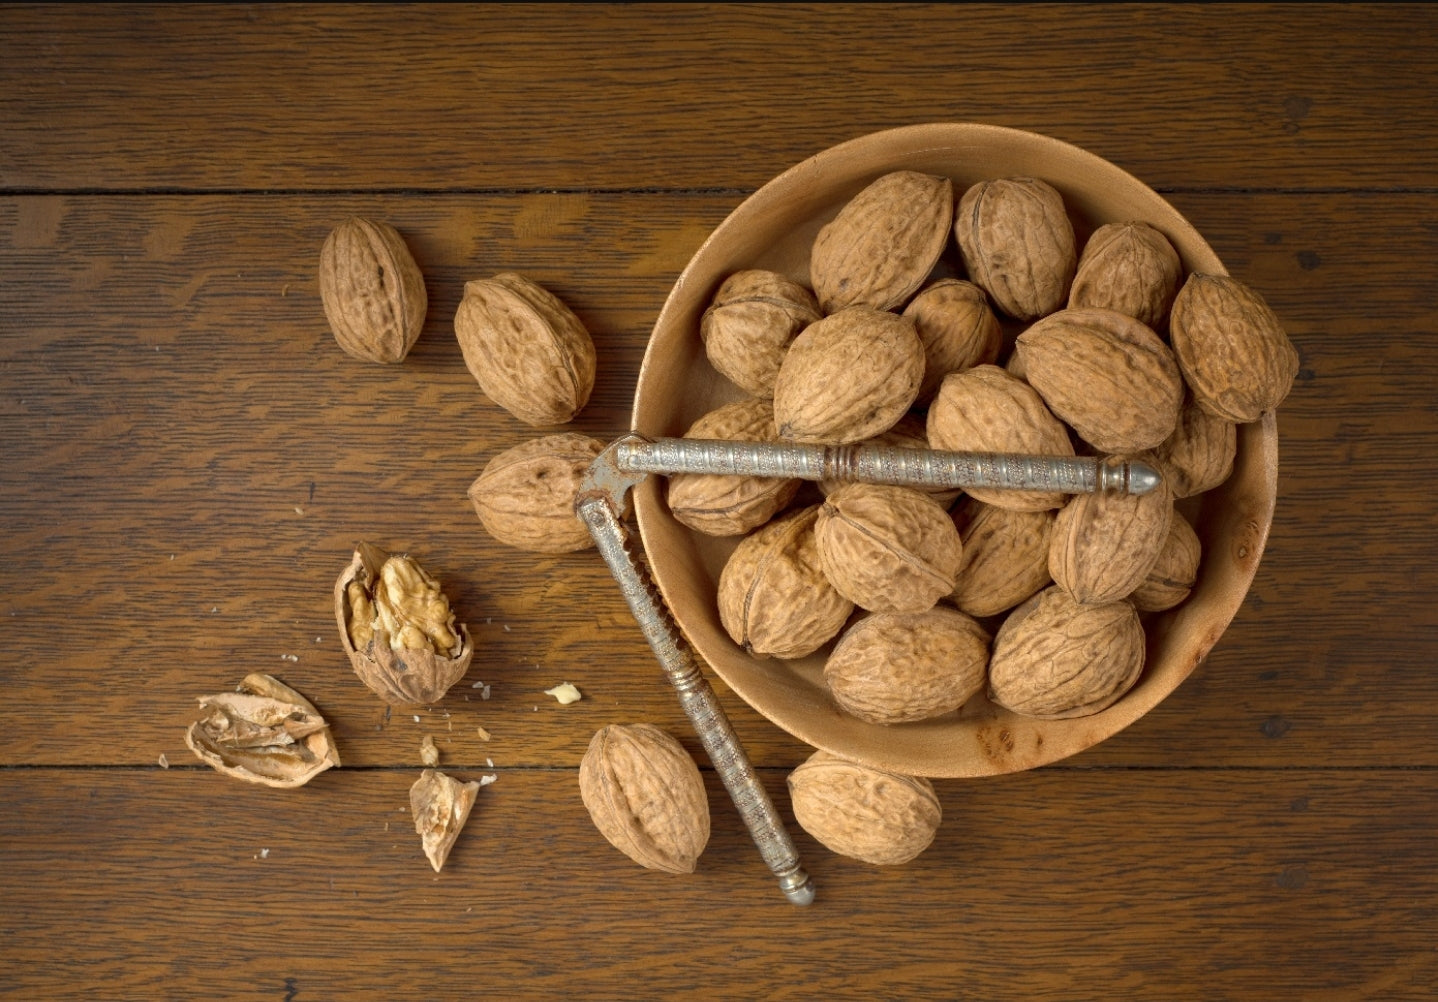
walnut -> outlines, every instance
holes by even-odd
[[[992,364],[997,361],[1003,345],[1003,332],[983,290],[973,283],[952,278],[942,278],[923,288],[903,310],[903,315],[913,319],[925,354],[925,372],[917,400],[924,404],[933,398],[946,374],[982,364]]]
[[[1126,598],[1143,583],[1164,548],[1175,509],[1166,483],[1161,481],[1157,488],[1145,494],[1092,493],[1076,495],[1056,516],[1048,557],[1049,571],[1054,581],[1082,604],[1101,604]]]
[[[339,225],[327,236],[320,253],[319,288],[324,311],[338,345],[350,356],[366,361],[395,364],[402,361],[422,332],[428,303],[423,277],[402,237],[392,225],[354,216]]]
[[[1079,259],[1068,302],[1069,307],[1099,307],[1121,312],[1156,330],[1163,326],[1182,279],[1183,269],[1178,253],[1163,233],[1148,223],[1135,221],[1103,224],[1090,236]]]
[[[590,436],[571,432],[561,432],[520,443],[494,456],[468,488],[468,496],[486,532],[497,541],[522,550],[550,554],[568,553],[592,547],[595,543],[586,526],[574,512],[581,479],[606,445]]]
[[[456,623],[454,613],[436,581],[408,556],[391,556],[372,544],[360,543],[349,566],[338,577],[335,588],[335,606],[342,644],[357,674],[371,690],[393,705],[426,704],[439,700],[467,671],[474,649],[466,626]]]
[[[669,478],[666,493],[667,506],[677,520],[691,529],[712,536],[740,535],[762,524],[789,504],[801,487],[801,480],[711,474],[676,474]],[[760,398],[747,398],[721,406],[701,416],[686,431],[684,437],[736,441],[769,442],[778,440],[771,401]]]
[[[1055,311],[1065,304],[1077,265],[1075,234],[1060,193],[1044,181],[1030,177],[1009,177],[978,182],[964,192],[956,212],[955,233],[969,277],[986,291],[997,309],[1018,320],[1031,321]]]
[[[801,284],[775,272],[750,269],[733,274],[723,282],[701,318],[700,333],[710,363],[723,375],[752,396],[771,398],[780,365],[795,336],[822,316],[813,293]]]
[[[1175,512],[1170,524],[1168,536],[1157,560],[1141,584],[1130,596],[1130,600],[1140,612],[1163,611],[1177,606],[1187,598],[1196,584],[1202,545],[1193,527],[1181,513]]]
[[[859,764],[819,750],[789,774],[788,782],[796,822],[821,844],[837,854],[875,865],[900,865],[913,860],[932,844],[943,816],[932,781]]]
[[[975,617],[993,616],[1015,607],[1052,582],[1048,565],[1050,544],[1055,518],[1054,510],[1018,511],[989,505],[970,498],[952,514],[963,542],[961,563],[956,578],[956,587],[949,597],[958,609]]]

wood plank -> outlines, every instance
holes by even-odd
[[[946,816],[933,847],[905,867],[877,868],[832,855],[796,828],[796,841],[819,890],[816,905],[802,911],[785,903],[709,772],[714,834],[693,877],[643,871],[604,842],[583,812],[573,770],[502,770],[486,789],[443,873],[435,875],[422,856],[406,810],[413,770],[338,770],[295,792],[245,786],[198,767],[191,769],[6,770],[0,774],[3,802],[24,808],[0,813],[7,865],[0,869],[0,968],[8,991],[29,999],[70,998],[80,984],[100,986],[111,999],[452,997],[501,998],[989,998],[1065,999],[1092,992],[1107,999],[1297,997],[1314,1000],[1427,998],[1438,975],[1438,873],[1432,866],[1431,824],[1438,783],[1433,770],[1121,771],[1030,773],[983,782],[938,784]],[[769,770],[763,778],[787,814],[782,774]]]
[[[0,565],[13,653],[0,668],[16,712],[0,734],[0,764],[142,764],[188,757],[180,740],[197,696],[228,688],[250,670],[273,671],[305,690],[334,720],[349,764],[413,764],[421,734],[433,732],[464,765],[573,765],[596,727],[618,719],[649,719],[688,729],[605,569],[594,552],[543,558],[505,549],[482,533],[463,492],[491,455],[536,433],[488,403],[464,368],[449,325],[464,279],[509,268],[529,272],[574,305],[601,343],[601,382],[576,427],[605,440],[622,432],[649,325],[688,255],[737,200],[734,195],[497,195],[482,196],[15,197],[0,199],[0,430],[7,445],[0,483],[6,558]],[[1246,606],[1203,668],[1152,714],[1075,764],[1438,765],[1438,632],[1427,603],[1438,587],[1433,481],[1438,322],[1429,280],[1410,266],[1438,255],[1433,196],[1189,194],[1177,199],[1236,273],[1266,293],[1302,349],[1304,374],[1280,414],[1280,501],[1269,548]],[[418,722],[392,714],[354,678],[337,646],[329,589],[360,537],[411,550],[443,578],[481,649],[466,683]],[[355,210],[394,220],[411,240],[429,281],[432,307],[425,335],[402,367],[364,366],[338,352],[321,316],[314,277],[317,249],[332,222]],[[725,702],[757,761],[794,764],[804,749],[730,696]],[[562,680],[580,685],[588,699],[562,709],[542,692]],[[491,683],[493,699],[481,703],[472,681]]]
[[[0,185],[10,191],[152,189],[340,189],[751,188],[821,149],[866,132],[925,121],[982,121],[1044,132],[1091,149],[1159,187],[1431,187],[1438,182],[1435,17],[1432,5],[789,5],[11,5],[0,9]]]

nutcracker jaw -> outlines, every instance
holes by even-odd
[[[582,478],[574,509],[588,529],[650,645],[678,695],[683,708],[770,869],[787,899],[797,905],[809,905],[815,897],[812,881],[800,865],[796,849],[695,657],[670,615],[643,562],[641,552],[623,521],[629,493],[648,474],[623,470],[619,455],[626,446],[649,441],[632,433],[609,445],[592,463]]]

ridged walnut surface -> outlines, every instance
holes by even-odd
[[[1085,242],[1068,298],[1068,307],[1099,307],[1123,313],[1156,330],[1162,329],[1183,277],[1182,263],[1177,252],[1162,232],[1147,223],[1129,221],[1101,225]]]
[[[1077,265],[1075,234],[1061,194],[1048,183],[1033,177],[1017,176],[980,181],[964,191],[956,211],[955,233],[969,277],[985,290],[999,311],[1020,321],[1032,321],[1057,310],[1066,302]]]
[[[781,274],[761,269],[748,269],[726,277],[700,319],[700,334],[707,357],[714,368],[749,395],[772,398],[779,368],[792,341],[810,324],[820,319],[822,315],[812,290]]]
[[[943,816],[932,781],[922,777],[912,777],[858,764],[818,750],[789,774],[788,785],[795,818],[802,828],[832,852],[875,865],[888,866],[905,864],[915,859],[932,844]]]
[[[319,269],[319,289],[324,311],[338,345],[348,354],[361,360],[391,364],[402,362],[422,332],[428,303],[424,278],[399,232],[386,222],[353,216],[333,229],[322,246]]]
[[[1172,608],[1187,599],[1196,583],[1202,555],[1202,543],[1189,521],[1179,512],[1175,512],[1169,526],[1169,534],[1157,560],[1140,585],[1129,597],[1139,612],[1156,612]]]
[[[1142,583],[1157,560],[1167,540],[1175,506],[1166,485],[1161,481],[1157,488],[1144,495],[1101,493],[1076,495],[1057,514],[1050,543],[1048,563],[1052,579],[1078,601],[1087,604],[1101,604],[1126,598]]]
[[[970,498],[951,513],[962,540],[962,558],[956,579],[956,587],[949,597],[958,609],[977,617],[996,615],[1020,604],[1051,582],[1048,566],[1050,544],[1055,518],[1053,510],[1025,512],[996,507]]]
[[[952,278],[941,278],[924,287],[904,308],[903,315],[913,319],[925,354],[925,372],[917,400],[925,404],[932,398],[947,373],[997,361],[1003,346],[1003,330],[982,289],[971,282]]]
[[[576,516],[574,507],[581,479],[606,444],[576,432],[562,432],[525,441],[492,457],[468,489],[468,497],[484,529],[497,541],[522,550],[552,554],[572,552],[592,547],[595,543],[586,526]]]
[[[668,478],[666,498],[670,511],[678,521],[692,529],[714,537],[740,535],[766,522],[791,501],[802,484],[800,480],[712,474],[675,474]],[[753,397],[725,404],[701,416],[684,432],[687,438],[753,442],[772,442],[778,440],[771,400]]]

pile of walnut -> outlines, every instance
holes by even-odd
[[[1145,636],[1140,614],[1174,607],[1186,598],[1198,574],[1200,539],[1175,502],[1214,488],[1230,476],[1236,448],[1236,424],[1255,421],[1285,399],[1297,372],[1297,354],[1274,314],[1255,291],[1225,275],[1184,274],[1178,253],[1158,229],[1139,221],[1100,226],[1080,249],[1062,196],[1041,179],[1012,177],[981,181],[956,198],[950,179],[903,170],[881,176],[847,203],[812,243],[809,288],[787,275],[749,269],[726,278],[702,318],[699,333],[712,366],[748,395],[701,417],[686,436],[841,444],[860,442],[961,451],[1124,456],[1156,465],[1164,484],[1150,495],[1087,495],[972,489],[964,499],[895,486],[824,484],[822,501],[801,491],[800,482],[689,475],[671,477],[667,497],[674,518],[702,534],[742,537],[721,572],[717,612],[731,638],[756,658],[799,658],[827,650],[824,677],[839,708],[866,721],[889,726],[951,713],[979,694],[1016,713],[1048,719],[1093,715],[1123,697],[1144,669]],[[790,778],[796,815],[805,828],[836,851],[865,858],[851,843],[869,809],[863,768],[821,755]],[[920,783],[901,787],[917,800],[900,814],[928,832],[916,842],[891,815],[870,841],[927,845],[938,810]],[[966,280],[940,262],[953,238]]]

